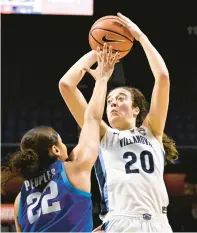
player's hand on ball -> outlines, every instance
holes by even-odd
[[[86,71],[90,73],[94,78],[96,80],[100,78],[106,78],[109,80],[113,72],[116,61],[117,63],[118,57],[118,51],[115,55],[112,53],[112,49],[111,45],[108,49],[107,44],[104,44],[103,50],[101,52],[100,47],[97,47],[97,63],[98,65],[96,69],[95,70],[91,69],[86,69]]]
[[[120,13],[117,14],[117,15],[120,22],[127,28],[128,28],[128,29],[133,37],[138,41],[140,40],[138,39],[142,36],[144,36],[144,34],[135,23],[132,22],[129,18],[125,16]]]

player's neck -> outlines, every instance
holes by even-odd
[[[126,122],[125,123],[117,127],[116,128],[116,129],[121,130],[131,130],[136,128],[136,121],[134,120]]]

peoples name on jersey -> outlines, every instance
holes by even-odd
[[[122,147],[132,144],[139,143],[147,145],[152,147],[152,145],[144,136],[138,135],[136,136],[132,136],[129,138],[124,137],[123,139],[120,139],[120,146]]]
[[[55,170],[54,168],[52,169],[47,171],[41,175],[37,177],[35,177],[29,180],[25,180],[24,182],[26,190],[27,191],[29,191],[29,188],[33,189],[44,183],[48,183],[53,177],[55,174]]]

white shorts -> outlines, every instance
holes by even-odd
[[[172,232],[171,226],[170,226],[166,215],[162,214],[157,216],[152,216],[148,214],[132,214],[128,216],[122,215],[114,215],[114,214],[110,216],[109,215],[105,217],[104,224],[102,225],[102,229],[106,232],[168,232]]]

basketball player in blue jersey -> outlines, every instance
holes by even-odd
[[[27,132],[22,138],[19,152],[14,153],[9,162],[9,175],[6,180],[16,175],[20,175],[25,179],[21,190],[14,203],[15,213],[15,221],[17,232],[91,232],[93,227],[92,218],[92,205],[90,189],[91,187],[90,180],[92,168],[96,160],[98,155],[100,136],[100,123],[102,119],[104,108],[107,89],[107,83],[112,74],[118,54],[112,56],[112,49],[105,48],[103,52],[98,49],[98,52],[93,52],[97,58],[98,64],[97,73],[98,77],[96,81],[92,97],[86,109],[81,133],[78,144],[73,150],[70,155],[67,155],[67,149],[57,132],[50,127],[36,127]],[[62,87],[62,83],[60,83],[60,90]]]
[[[128,28],[133,37],[138,41],[144,50],[146,55],[155,80],[149,112],[148,105],[142,93],[137,88],[120,87],[113,90],[108,94],[107,101],[107,115],[110,127],[106,123],[102,121],[100,127],[100,137],[101,139],[99,156],[95,164],[95,170],[99,184],[102,199],[101,206],[101,217],[103,221],[103,225],[96,230],[102,229],[108,232],[172,232],[167,217],[168,196],[164,182],[163,175],[165,159],[171,160],[177,159],[178,155],[174,142],[164,134],[164,129],[168,110],[170,85],[169,74],[165,64],[161,56],[151,43],[146,35],[129,19],[121,14],[118,14],[119,20],[124,26]],[[89,68],[97,60],[90,52],[80,59],[62,78],[60,82],[65,84],[66,88],[61,87],[61,93],[71,112],[81,128],[84,123],[84,115],[87,104],[84,98],[77,87],[84,74],[80,71],[85,68],[97,81],[97,71]]]

